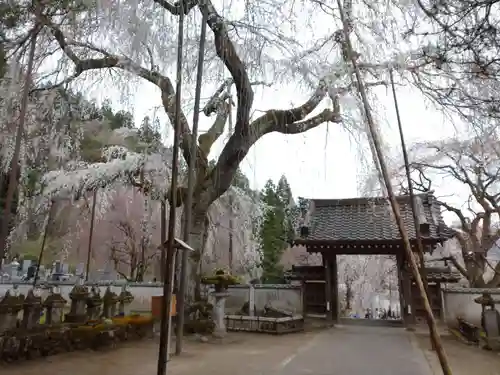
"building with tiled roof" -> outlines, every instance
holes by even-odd
[[[309,209],[303,220],[303,224],[300,230],[300,237],[294,243],[304,245],[312,252],[323,252],[328,248],[338,253],[354,253],[358,254],[393,253],[397,245],[402,245],[401,237],[388,200],[380,197],[374,198],[326,199],[309,199]],[[422,241],[426,245],[434,245],[443,242],[453,236],[453,231],[445,225],[438,205],[434,196],[430,193],[415,195],[416,206]],[[397,200],[407,233],[412,243],[416,242],[416,237],[410,198],[406,196],[398,196]],[[362,247],[366,251],[359,251]]]

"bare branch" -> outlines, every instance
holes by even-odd
[[[112,55],[100,48],[86,44],[76,42],[68,43],[62,31],[45,16],[41,20],[50,30],[52,34],[63,51],[75,65],[75,73],[68,79],[74,79],[81,75],[84,71],[108,68],[118,68],[138,76],[155,85],[161,90],[163,106],[171,122],[174,123],[176,110],[175,103],[175,90],[170,79],[156,71],[149,70],[143,67],[124,56],[116,56]],[[186,116],[181,112],[180,116],[181,122],[181,146],[185,160],[189,163],[190,157],[190,145],[193,141],[192,136]],[[106,57],[91,59],[80,59],[70,46],[75,45],[83,46],[95,51],[102,53]]]
[[[212,146],[217,140],[223,134],[225,125],[228,117],[231,110],[231,104],[224,101],[220,101],[215,104],[216,108],[215,110],[217,114],[216,118],[213,124],[206,133],[202,134],[198,137],[199,147],[203,154],[207,156],[209,153]]]

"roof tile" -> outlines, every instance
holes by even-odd
[[[374,198],[328,199],[312,199],[309,214],[309,235],[304,239],[319,241],[345,241],[368,240],[399,240],[400,236],[389,201],[385,198],[378,197]],[[430,228],[430,233],[427,237],[438,239],[450,237],[450,233],[445,225],[432,193],[416,194],[415,198],[421,200],[424,216]],[[400,211],[410,239],[416,238],[409,196],[398,196],[397,200],[400,206]]]

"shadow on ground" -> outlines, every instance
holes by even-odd
[[[428,365],[421,350],[412,340],[413,335],[400,328],[378,327],[341,326],[324,330],[319,323],[307,332],[279,336],[245,333],[232,333],[222,341],[211,340],[205,343],[193,338],[186,339],[184,346],[185,352],[179,357],[175,357],[169,362],[168,375],[175,375],[355,375],[430,375]],[[157,365],[158,339],[144,341],[120,344],[116,349],[99,352],[87,351],[67,353],[56,356],[1,366],[0,375],[155,375]],[[474,371],[466,374],[473,375]]]
[[[285,336],[273,336],[244,333],[232,333],[223,341],[211,341],[207,344],[193,338],[186,339],[184,346],[185,352],[179,357],[174,357],[169,363],[168,373],[175,375],[194,374],[213,375],[253,375],[270,368],[281,362],[300,347],[303,342],[308,340],[316,334],[311,332]],[[0,365],[0,375],[152,375],[156,374],[158,347],[158,339],[124,343],[116,348],[98,352],[89,350],[62,354],[50,357]]]
[[[451,334],[442,334],[441,338],[454,375],[473,375],[477,374],[486,375],[500,375],[500,354],[495,352],[487,351],[475,346],[468,345],[460,341]],[[440,366],[435,353],[431,349],[430,339],[428,334],[418,333],[416,336],[418,344],[423,350],[435,374],[442,374]]]

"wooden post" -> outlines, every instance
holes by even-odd
[[[408,325],[413,326],[415,325],[415,307],[413,301],[412,284],[411,273],[405,268],[403,281],[404,285],[403,289],[405,292],[405,313],[407,316],[408,321]]]
[[[52,221],[52,217],[54,212],[54,202],[55,201],[51,200],[49,208],[48,216],[46,225],[45,225],[40,252],[38,257],[34,278],[33,283],[32,285],[34,289],[36,285],[38,280],[40,267],[42,262],[43,257],[47,238],[49,231],[50,226]]]
[[[164,282],[166,276],[164,273],[166,269],[164,265],[166,262],[166,250],[165,245],[167,237],[166,211],[166,202],[162,200],[161,204],[160,230],[160,239],[161,245],[160,262],[161,266],[160,273],[160,282]]]
[[[329,258],[325,258],[323,254],[323,260],[325,271],[325,290],[326,312],[326,319],[329,324],[333,324],[332,289],[332,282],[331,267],[330,265],[331,263]]]
[[[452,371],[438,332],[436,322],[433,316],[432,311],[425,289],[423,281],[416,262],[408,235],[398,203],[395,197],[394,191],[391,180],[382,149],[380,137],[374,121],[369,103],[367,94],[362,75],[357,62],[357,57],[352,53],[353,49],[350,37],[351,29],[350,25],[351,19],[347,18],[344,12],[343,4],[342,0],[337,0],[337,4],[343,26],[344,36],[343,46],[349,58],[356,78],[358,90],[362,101],[369,132],[371,139],[372,151],[374,151],[374,156],[378,162],[379,171],[384,181],[385,189],[389,199],[396,224],[404,245],[406,256],[414,276],[417,289],[423,300],[423,304],[426,312],[430,334],[436,349],[436,353],[444,375],[451,375]]]
[[[95,217],[95,213],[97,198],[97,189],[95,189],[93,193],[93,199],[91,211],[91,215],[89,233],[88,244],[87,255],[86,272],[85,281],[88,281],[89,279],[90,266],[92,251],[92,246],[93,236]]]
[[[308,312],[307,309],[307,280],[303,279],[301,280],[302,292],[302,314],[304,318],[305,318]]]
[[[405,327],[407,327],[407,317],[405,311],[406,303],[405,299],[404,282],[404,260],[403,255],[398,253],[396,256],[397,263],[398,279],[399,298],[400,306],[400,312],[401,318]]]

